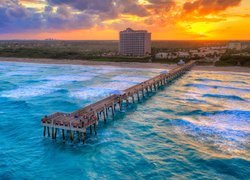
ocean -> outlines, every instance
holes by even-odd
[[[0,62],[0,179],[153,179],[249,179],[250,175],[250,73],[190,71],[181,78],[139,103],[129,105],[127,109],[116,113],[115,120],[109,119],[106,124],[100,122],[97,129],[97,135],[88,135],[85,144],[67,141],[63,142],[62,137],[55,140],[43,136],[43,129],[39,122],[43,116],[56,112],[71,112],[77,109],[159,74],[163,69],[140,69],[97,66],[55,65],[7,62]]]

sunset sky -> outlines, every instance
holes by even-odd
[[[97,39],[104,40],[114,40],[118,39],[118,32],[128,27],[135,29],[146,29],[152,32],[152,38],[156,40],[246,40],[250,40],[250,0],[0,0],[0,39],[44,39],[49,38],[60,39],[93,40]]]

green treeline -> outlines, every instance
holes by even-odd
[[[8,57],[29,58],[39,58],[60,59],[73,59],[86,60],[107,61],[118,61],[135,62],[133,61],[140,62],[148,62],[148,58],[142,58],[122,57],[103,57],[100,55],[104,52],[98,51],[85,52],[70,50],[72,49],[65,49],[45,48],[3,48],[5,49],[0,49],[0,57]]]
[[[229,55],[225,55],[220,58],[220,61],[217,61],[215,64],[215,66],[239,66],[250,67],[250,56],[239,56]]]

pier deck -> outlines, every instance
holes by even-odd
[[[44,136],[50,136],[50,131],[51,133],[52,139],[56,139],[59,130],[61,129],[62,137],[65,141],[65,134],[68,134],[72,142],[74,139],[74,135],[77,133],[78,140],[84,142],[86,132],[87,128],[92,135],[92,127],[95,134],[96,134],[96,128],[99,120],[103,119],[105,123],[107,118],[110,114],[114,119],[114,114],[117,109],[122,110],[125,101],[126,107],[130,101],[135,104],[135,97],[139,102],[141,98],[143,98],[150,92],[157,91],[158,88],[165,85],[175,79],[179,77],[189,70],[194,66],[195,62],[191,60],[191,62],[173,69],[168,72],[161,74],[143,82],[133,86],[123,91],[119,94],[114,94],[99,101],[89,105],[71,113],[66,113],[58,112],[54,114],[45,117],[41,119],[41,124],[44,128]]]

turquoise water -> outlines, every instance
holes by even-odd
[[[43,130],[40,124],[40,120],[44,115],[59,111],[70,112],[90,103],[158,74],[163,70],[132,69],[92,66],[48,65],[0,62],[0,179],[85,179],[166,179],[170,178],[177,179],[248,179],[250,175],[250,74],[244,73],[237,73],[194,71],[188,73],[170,86],[163,89],[144,101],[131,106],[126,111],[116,114],[115,120],[108,120],[107,124],[99,123],[97,136],[88,136],[85,144],[68,142],[64,143],[59,137],[56,141],[43,137]]]

